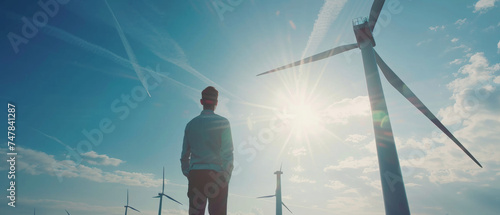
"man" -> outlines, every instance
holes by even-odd
[[[208,208],[210,215],[227,215],[227,209],[228,187],[230,177],[233,169],[233,146],[229,121],[225,118],[214,113],[218,100],[218,92],[214,87],[210,86],[202,90],[202,98],[200,102],[203,106],[203,110],[200,115],[193,119],[186,125],[181,156],[181,166],[183,174],[188,178],[189,215],[204,215],[206,204],[208,198]]]

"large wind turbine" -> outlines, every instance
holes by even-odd
[[[282,170],[281,172],[282,166],[280,166],[280,170],[273,173],[277,175],[277,183],[276,188],[275,195],[273,195],[258,197],[259,198],[265,198],[276,197],[276,215],[282,215],[282,205],[285,206],[286,209],[292,213],[290,209],[282,202],[281,187],[281,174],[283,174]]]
[[[136,209],[131,206],[129,206],[129,201],[128,188],[127,190],[127,205],[123,206],[125,207],[125,215],[127,215],[127,209],[129,208],[138,212],[140,212],[140,211]]]
[[[380,13],[384,4],[385,0],[375,0],[371,8],[369,18],[360,18],[353,20],[353,27],[357,43],[337,47],[309,57],[281,67],[259,74],[260,75],[266,74],[327,58],[355,48],[360,48],[362,56],[371,108],[379,166],[382,187],[386,214],[391,215],[405,215],[410,213],[400,166],[386,104],[378,71],[377,64],[388,81],[394,87],[408,100],[463,150],[478,166],[483,167],[472,155],[416,96],[408,87],[388,66],[374,50],[375,42],[372,33]]]
[[[165,194],[164,193],[164,166],[163,169],[163,179],[162,192],[157,194],[159,195],[152,198],[158,198],[160,199],[158,215],[161,215],[162,205],[162,197],[164,196],[177,203],[181,205],[183,204],[181,203],[180,202]]]

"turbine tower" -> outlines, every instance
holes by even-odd
[[[281,175],[284,173],[280,170],[282,169],[282,164],[279,171],[274,172],[277,176],[277,183],[276,188],[275,195],[273,195],[258,197],[259,198],[265,198],[276,197],[276,215],[282,215],[282,205],[286,207],[285,208],[293,214],[289,208],[282,202],[281,185]]]
[[[157,194],[159,195],[152,198],[158,198],[160,199],[158,215],[161,215],[162,205],[162,197],[164,196],[177,203],[181,205],[183,204],[181,203],[176,200],[165,194],[164,193],[164,166],[163,169],[163,179],[162,192]]]
[[[138,212],[140,212],[140,211],[136,209],[131,206],[129,206],[129,201],[128,188],[127,190],[127,205],[123,206],[125,207],[125,215],[127,215],[127,209],[129,208]]]
[[[388,82],[395,88],[442,131],[478,165],[482,167],[480,163],[473,156],[434,115],[393,71],[389,67],[381,58],[374,49],[375,43],[372,33],[380,13],[384,4],[385,0],[375,0],[371,8],[370,14],[368,18],[358,18],[353,20],[353,27],[357,43],[337,47],[275,69],[259,74],[260,75],[266,74],[327,58],[355,48],[360,48],[362,56],[371,108],[380,175],[383,193],[385,209],[387,215],[409,215],[410,213],[400,166],[390,121],[377,66],[377,63]]]

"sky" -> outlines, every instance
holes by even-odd
[[[216,112],[231,121],[235,166],[229,188],[228,212],[232,215],[274,214],[274,199],[259,199],[255,197],[274,194],[276,183],[274,172],[282,166],[282,199],[294,214],[385,214],[368,95],[361,56],[358,49],[306,65],[262,76],[257,74],[341,45],[356,43],[352,26],[352,19],[368,16],[373,1],[325,0],[302,1],[296,0],[106,0],[83,1],[69,0],[6,0],[0,3],[0,69],[1,130],[8,134],[8,104],[14,105],[15,165],[11,168],[7,138],[0,147],[0,185],[2,191],[0,214],[33,214],[66,214],[65,209],[73,215],[124,214],[128,189],[131,206],[142,212],[129,211],[129,214],[157,215],[159,202],[152,197],[161,191],[162,170],[165,166],[165,193],[184,204],[163,200],[163,214],[188,214],[187,181],[179,168],[184,126],[203,109],[198,101],[205,86],[215,86],[219,91],[219,103]],[[479,167],[381,76],[411,214],[500,214],[500,17],[499,0],[456,0],[431,1],[387,0],[374,30],[377,53],[478,160],[484,167]],[[9,207],[10,183],[15,182],[15,207]],[[15,173],[8,173],[15,166]]]

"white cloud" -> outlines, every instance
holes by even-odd
[[[304,170],[305,169],[301,166],[299,165],[295,167],[294,166],[293,171],[298,172],[303,172]]]
[[[294,183],[308,183],[313,184],[317,182],[314,180],[309,179],[302,177],[298,175],[293,175],[289,180]]]
[[[369,100],[367,96],[359,96],[352,99],[347,98],[333,104],[326,108],[325,113],[326,123],[335,123],[346,124],[349,122],[349,118],[359,116],[368,116],[370,113],[370,107]]]
[[[334,22],[347,1],[348,0],[326,0],[324,4],[320,10],[318,17],[315,21],[312,31],[310,35],[305,49],[302,56],[304,56],[308,53],[315,52],[320,43],[322,42],[331,24]]]
[[[494,7],[495,3],[498,0],[479,0],[474,6],[474,13],[478,12],[482,13],[486,12],[489,9],[493,7]]]
[[[458,38],[454,38],[450,41],[454,43],[459,41],[459,39]]]
[[[365,135],[356,134],[352,134],[348,136],[345,140],[346,142],[350,142],[357,143],[362,141],[366,139],[368,137]]]
[[[433,39],[426,39],[428,40],[424,40],[417,43],[416,46],[420,46],[424,44],[430,43],[432,40]]]
[[[459,19],[453,24],[455,24],[460,26],[466,23],[467,19],[465,18],[463,19]]]
[[[497,53],[500,53],[500,40],[497,45],[497,49],[498,49]]]
[[[306,155],[307,151],[305,147],[301,147],[301,148],[292,149],[291,152],[288,153],[296,157],[299,156],[301,156]]]
[[[324,185],[326,187],[336,190],[338,190],[346,187],[346,185],[339,181],[331,180],[330,179],[329,183]]]
[[[88,151],[90,152],[83,153],[82,156],[87,158],[88,159],[84,160],[90,164],[97,165],[106,165],[117,166],[125,161],[115,158],[110,158],[109,156],[105,155],[100,155],[98,154],[94,151]]]
[[[462,59],[455,59],[452,61],[448,63],[451,65],[459,65],[463,63],[465,61]]]
[[[440,184],[462,182],[480,182],[485,183],[498,180],[494,173],[500,169],[500,157],[494,153],[500,151],[500,145],[496,144],[500,141],[500,119],[498,115],[500,104],[500,93],[497,89],[500,85],[500,77],[498,73],[500,69],[500,63],[490,64],[483,53],[476,53],[469,56],[468,63],[460,68],[455,75],[455,79],[446,86],[452,91],[451,99],[454,104],[440,109],[438,116],[442,117],[442,121],[455,136],[483,165],[488,166],[485,170],[480,168],[444,134],[436,128],[431,137],[424,137],[420,140],[414,139],[407,140],[398,150],[403,173],[408,179],[418,181],[427,180],[433,183]],[[420,183],[411,182],[410,187]]]
[[[443,25],[439,26],[432,26],[428,28],[433,31],[444,30],[445,28],[445,26]]]
[[[46,153],[22,147],[17,147],[18,152],[17,159],[17,165],[18,171],[24,171],[29,174],[34,175],[46,174],[57,177],[61,180],[65,178],[76,178],[78,177],[87,179],[91,181],[123,184],[131,186],[156,187],[160,186],[162,179],[155,179],[154,175],[150,173],[143,173],[129,172],[117,170],[112,172],[107,172],[95,167],[91,167],[80,164],[79,166],[72,160],[56,160],[53,155],[46,154]],[[0,152],[4,157],[6,153],[6,149],[0,149]]]
[[[377,164],[378,164],[376,156],[368,156],[357,160],[352,157],[349,157],[342,161],[340,161],[338,165],[331,165],[324,168],[324,172],[331,171],[339,171],[345,169],[359,169],[363,168],[363,173],[376,171],[378,168]]]

